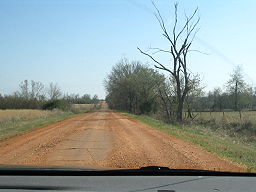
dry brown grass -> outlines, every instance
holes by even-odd
[[[87,112],[94,108],[94,104],[73,104],[71,110],[73,111],[71,112],[79,113],[83,112]]]
[[[56,111],[38,110],[26,109],[23,109],[19,110],[0,110],[0,121],[1,123],[6,122],[12,121],[10,122],[21,120],[26,120],[38,118],[44,118],[51,115],[56,114]]]
[[[230,137],[235,141],[233,142],[242,142],[251,145],[256,146],[256,111],[243,111],[240,113],[236,111],[232,111],[234,112],[203,112],[197,113],[196,119],[191,123],[191,125],[195,130],[197,126],[202,127],[203,127],[205,131],[209,130],[213,131],[220,136],[225,137],[229,136]]]
[[[38,127],[62,120],[71,116],[75,114],[70,112],[66,112],[58,110],[46,111],[48,110],[36,110],[22,109],[20,110],[0,110],[0,140],[20,133],[21,132]]]
[[[224,120],[228,123],[237,123],[246,122],[250,122],[254,124],[256,124],[256,111],[242,111],[241,114],[241,119],[240,117],[240,113],[238,112],[233,111],[231,112],[210,112],[204,112],[194,113],[197,115],[196,119],[210,120],[213,119],[217,122],[220,122]]]

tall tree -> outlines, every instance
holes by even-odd
[[[44,85],[43,83],[34,81],[35,80],[31,80],[31,92],[30,94],[31,98],[39,100],[43,100],[45,98]]]
[[[174,20],[174,25],[172,30],[168,31],[166,25],[160,12],[153,2],[153,4],[156,10],[155,16],[160,26],[164,36],[168,42],[170,47],[166,50],[159,48],[150,48],[155,51],[152,53],[145,52],[138,48],[141,53],[149,57],[156,63],[155,67],[162,70],[167,71],[171,75],[175,82],[176,91],[176,100],[177,104],[176,113],[176,121],[182,121],[183,117],[183,106],[187,95],[192,88],[191,84],[193,77],[193,75],[188,68],[187,57],[191,47],[193,41],[196,34],[198,30],[197,26],[199,22],[200,18],[195,18],[198,12],[198,8],[195,9],[191,16],[188,17],[185,13],[185,23],[181,24],[181,26],[179,29],[178,14],[178,3],[174,3],[174,13],[175,11]],[[152,56],[155,53],[168,53],[170,55],[172,63],[170,68],[168,64],[162,64],[159,60]]]
[[[201,79],[199,75],[198,76],[194,76],[190,83],[190,90],[187,95],[185,99],[185,106],[187,110],[187,112],[188,118],[193,119],[196,117],[193,114],[193,109],[194,111],[196,107],[195,104],[199,97],[200,97],[204,94],[203,91],[204,87],[201,86]]]
[[[20,96],[25,99],[29,99],[29,95],[30,97],[29,92],[29,81],[27,80],[25,80],[21,82],[19,86],[20,88]]]
[[[154,101],[156,97],[155,92],[156,84],[156,80],[159,75],[157,72],[151,69],[137,61],[131,61],[131,62],[126,59],[123,59],[113,67],[111,72],[105,80],[105,86],[107,93],[106,100],[110,108],[128,111],[135,114],[146,113],[153,111],[154,105]]]
[[[61,91],[60,87],[56,84],[58,83],[55,83],[55,84],[51,82],[49,85],[48,91],[48,95],[51,100],[55,100],[59,98],[61,95],[62,94]]]
[[[210,111],[222,111],[223,107],[223,98],[222,91],[220,87],[216,87],[215,89],[214,87],[214,90],[209,92],[208,95],[208,102]]]
[[[237,111],[240,110],[239,102],[241,94],[244,92],[245,92],[247,86],[244,80],[244,79],[241,66],[236,66],[233,71],[231,75],[230,73],[230,78],[227,83],[227,89],[229,93],[233,96],[234,106],[233,104],[233,109]]]

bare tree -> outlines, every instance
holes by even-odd
[[[153,4],[156,10],[155,16],[163,32],[163,35],[167,40],[169,42],[170,48],[169,50],[165,50],[160,48],[149,48],[155,52],[150,54],[141,50],[142,49],[138,48],[141,53],[147,56],[152,59],[156,63],[155,67],[162,70],[167,71],[175,80],[177,108],[176,111],[176,121],[182,121],[183,117],[182,117],[184,101],[188,93],[191,89],[190,82],[192,78],[193,80],[192,74],[188,68],[187,63],[187,56],[190,51],[197,51],[195,50],[190,50],[191,45],[198,30],[198,25],[200,18],[195,19],[198,11],[198,8],[195,9],[192,15],[188,17],[185,13],[186,20],[184,24],[181,24],[181,28],[178,27],[178,3],[174,4],[175,13],[174,20],[174,25],[171,31],[168,31],[165,24],[160,12],[153,2]],[[172,64],[169,68],[168,65],[163,64],[154,57],[152,55],[160,52],[169,54],[172,59]]]
[[[29,99],[29,81],[27,80],[25,80],[21,82],[19,86],[20,88],[20,95],[22,98]]]
[[[44,84],[40,82],[38,82],[31,80],[31,94],[30,92],[31,98],[33,98],[39,100],[43,100],[45,96],[44,88]]]
[[[55,84],[51,82],[48,89],[48,95],[51,100],[53,100],[58,99],[61,95],[61,93],[62,95],[61,90],[57,84],[56,82]]]

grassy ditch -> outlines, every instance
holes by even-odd
[[[194,121],[188,120],[188,123],[200,126],[205,128],[209,128],[215,132],[216,134],[223,135],[227,135],[231,137],[237,141],[253,145],[256,147],[256,112],[254,111],[243,111],[241,112],[201,112],[196,114],[196,119],[195,117]]]
[[[127,113],[122,113],[134,118],[158,130],[177,137],[178,138],[188,141],[196,145],[200,146],[207,151],[217,154],[218,156],[226,158],[232,161],[240,163],[246,166],[249,172],[251,171],[256,172],[256,149],[255,145],[250,145],[238,141],[233,138],[226,135],[217,134],[212,130],[210,128],[206,128],[202,126],[188,125],[171,125],[148,117],[135,115]]]

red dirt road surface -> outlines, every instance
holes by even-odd
[[[246,171],[245,168],[235,163],[225,160],[203,150],[199,147],[177,138],[166,134],[152,128],[136,120],[119,113],[106,110],[102,110],[84,114],[56,123],[43,127],[32,130],[6,140],[0,141],[0,165],[23,165],[27,166],[66,167],[97,168],[99,167],[116,168],[139,168],[143,166],[166,166],[171,168],[194,169],[202,169],[228,171]]]

